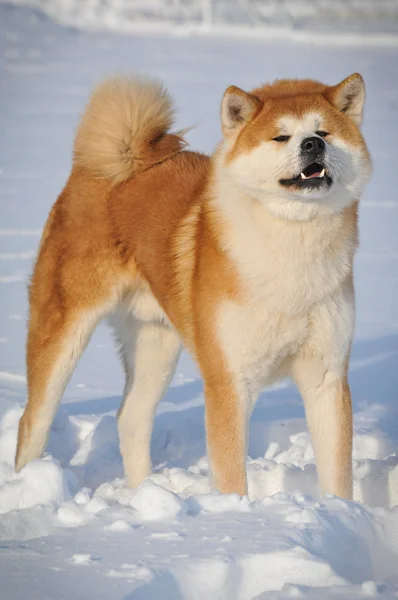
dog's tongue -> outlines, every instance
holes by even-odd
[[[320,176],[321,171],[318,171],[312,174],[307,176],[307,180],[309,178],[315,178]]]

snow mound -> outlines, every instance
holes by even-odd
[[[131,505],[137,512],[140,518],[144,521],[150,521],[174,519],[183,509],[183,505],[178,496],[149,480],[141,484],[135,492],[131,500]]]
[[[4,514],[12,510],[18,510],[51,503],[60,504],[71,497],[71,489],[75,480],[67,470],[63,470],[56,462],[50,459],[36,460],[27,465],[19,474],[14,473],[9,466],[3,463],[3,467],[2,472],[0,472],[3,482],[0,488],[0,514]]]
[[[18,425],[22,411],[20,407],[13,403],[2,400],[0,404],[0,514],[4,514],[10,511],[30,508],[39,505],[54,504],[59,505],[72,497],[76,483],[76,477],[68,470],[62,469],[56,460],[49,457],[31,462],[18,474],[14,472],[14,463]]]

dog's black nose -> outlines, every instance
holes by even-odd
[[[305,138],[301,144],[301,150],[308,154],[312,154],[316,155],[322,153],[325,149],[325,143],[323,139],[319,137],[313,137]]]

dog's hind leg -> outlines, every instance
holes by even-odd
[[[117,339],[120,345],[121,354],[126,373],[126,382],[123,401],[118,416],[118,423],[121,451],[128,484],[132,487],[138,486],[151,472],[150,445],[154,418],[157,406],[168,386],[174,374],[181,346],[179,337],[175,330],[165,324],[153,321],[149,322],[137,320],[132,314],[120,312],[109,319],[111,324],[115,329]]]
[[[45,315],[41,311],[45,308],[36,306],[30,319],[27,348],[28,401],[20,421],[15,466],[17,473],[29,462],[41,456],[46,444],[51,426],[57,410],[62,394],[80,356],[87,344],[95,326],[104,313],[104,306],[85,308],[59,312],[51,303],[46,308]]]

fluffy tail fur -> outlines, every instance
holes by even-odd
[[[84,167],[97,177],[110,179],[115,183],[119,183],[141,171],[174,155],[186,146],[181,134],[173,134],[168,132],[173,123],[174,110],[170,95],[159,82],[139,77],[131,78],[116,77],[105,81],[95,89],[78,128],[74,148],[74,164]]]

